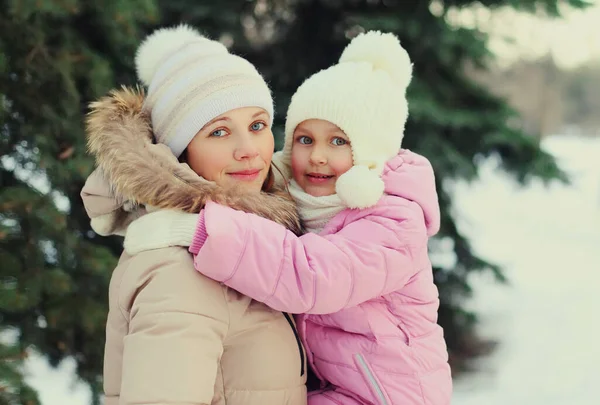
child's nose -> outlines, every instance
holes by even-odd
[[[325,154],[321,153],[318,151],[313,151],[310,158],[311,162],[312,163],[316,165],[323,165],[327,163],[327,160]]]

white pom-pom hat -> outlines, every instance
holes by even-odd
[[[186,24],[175,27],[158,29],[146,38],[138,48],[135,61],[138,77],[148,88],[147,96],[144,107],[150,111],[153,128],[157,142],[167,144],[177,157],[182,153],[199,130],[212,119],[231,110],[246,107],[258,107],[264,109],[273,120],[273,103],[271,93],[263,78],[252,64],[243,58],[229,53],[226,47],[219,42],[208,39]]]
[[[394,34],[372,31],[360,35],[353,39],[343,52],[338,64],[313,75],[302,84],[292,98],[287,114],[284,147],[274,159],[282,168],[284,175],[291,174],[291,157],[293,134],[298,125],[307,119],[319,119],[328,121],[338,126],[349,138],[352,150],[354,167],[339,177],[336,183],[336,193],[349,208],[365,208],[375,205],[384,193],[384,186],[381,176],[385,163],[400,151],[405,125],[408,115],[408,104],[406,98],[406,90],[412,78],[412,64],[407,53]]]

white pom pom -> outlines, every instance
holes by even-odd
[[[396,36],[390,33],[382,33],[378,31],[369,31],[354,38],[345,49],[340,59],[340,63],[347,62],[367,62],[372,64],[374,69],[380,69],[386,71],[397,84],[405,90],[410,83],[412,76],[412,64],[409,56],[405,49],[401,46],[400,42]]]
[[[384,191],[384,184],[382,179],[376,172],[369,170],[369,168],[363,165],[356,165],[337,179],[336,184],[336,191],[341,200],[350,208],[367,208],[375,205],[383,195]]]
[[[188,25],[183,24],[176,27],[158,29],[146,38],[137,49],[135,61],[138,78],[148,87],[160,64],[167,55],[174,50],[175,47],[186,42],[204,38],[200,33]]]

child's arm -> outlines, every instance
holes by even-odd
[[[426,264],[413,260],[413,253],[427,248],[427,237],[423,218],[418,206],[400,198],[384,197],[387,203],[364,211],[364,216],[346,225],[336,234],[324,236],[309,233],[299,237],[274,222],[210,202],[200,215],[190,252],[196,255],[194,261],[196,269],[207,276],[278,310],[295,313],[333,313],[399,289]]]

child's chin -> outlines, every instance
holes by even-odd
[[[305,190],[307,193],[315,197],[323,197],[332,195],[336,193],[335,188],[327,187],[319,187],[309,186],[307,190]]]

